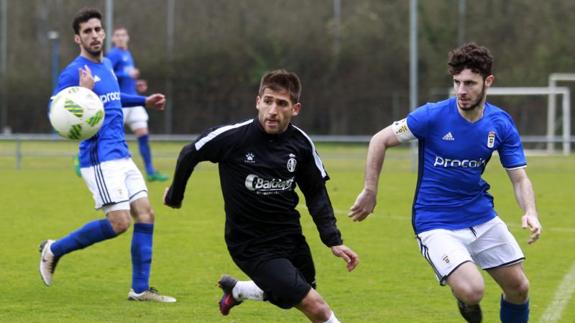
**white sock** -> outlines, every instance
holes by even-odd
[[[329,319],[323,323],[341,323],[336,317],[333,311],[332,311]]]
[[[233,297],[237,300],[241,301],[246,300],[254,300],[263,301],[264,297],[264,292],[252,281],[238,281],[232,291]]]

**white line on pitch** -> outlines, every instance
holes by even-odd
[[[568,273],[567,273],[557,289],[552,302],[546,309],[544,313],[539,321],[541,323],[550,323],[557,322],[561,317],[562,312],[569,302],[575,291],[575,262]]]

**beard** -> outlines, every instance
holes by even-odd
[[[475,101],[472,101],[470,105],[468,107],[464,107],[458,104],[459,108],[464,111],[468,112],[472,111],[481,105],[482,102],[485,96],[486,91],[485,88],[485,84],[483,84],[482,90],[481,92]]]
[[[98,57],[101,55],[103,48],[102,46],[96,47],[97,48],[92,47],[89,45],[82,45],[83,49],[89,54],[94,57]]]
[[[102,49],[101,48],[97,50],[93,50],[88,48],[86,48],[86,51],[91,55],[95,57],[99,57],[101,55],[102,51]]]

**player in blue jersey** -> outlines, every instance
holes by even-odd
[[[141,76],[139,70],[135,67],[135,63],[132,55],[128,49],[129,37],[126,27],[119,27],[114,30],[112,38],[114,46],[106,55],[112,63],[114,71],[117,77],[121,92],[133,95],[138,94],[136,86],[137,79]],[[156,170],[153,165],[151,149],[149,142],[148,115],[144,106],[135,106],[137,107],[124,108],[124,122],[137,137],[140,153],[142,157],[147,175],[148,181],[166,181],[168,177]]]
[[[52,283],[52,278],[58,261],[66,254],[104,240],[111,239],[128,230],[132,217],[135,223],[131,245],[132,267],[132,288],[128,294],[129,300],[167,302],[176,302],[175,298],[161,295],[153,288],[149,287],[149,280],[152,255],[152,244],[154,225],[154,215],[147,197],[147,190],[144,178],[130,157],[123,129],[122,106],[143,106],[164,109],[165,97],[161,94],[154,94],[147,97],[122,94],[110,63],[102,54],[103,42],[105,36],[101,21],[101,13],[94,9],[82,9],[76,15],[73,22],[74,38],[80,49],[80,55],[65,68],[59,78],[54,94],[65,88],[78,85],[92,89],[100,98],[105,107],[105,118],[102,127],[95,136],[80,143],[79,150],[79,159],[82,176],[93,196],[96,208],[105,212],[106,218],[88,223],[77,230],[58,240],[46,240],[40,245],[41,258],[39,267],[42,280],[49,287]]]
[[[441,285],[449,285],[458,302],[461,314],[469,322],[481,322],[483,316],[479,305],[484,293],[484,281],[476,265],[487,271],[502,289],[500,317],[502,322],[527,322],[529,314],[528,290],[529,283],[522,266],[524,256],[518,244],[494,210],[493,198],[488,191],[490,187],[481,176],[494,151],[498,152],[500,161],[509,176],[519,205],[524,212],[522,219],[522,228],[530,230],[529,244],[535,242],[540,236],[542,228],[538,218],[532,185],[526,173],[526,161],[518,132],[510,116],[504,111],[486,101],[486,93],[493,82],[492,65],[493,59],[487,48],[470,43],[450,52],[448,65],[456,96],[444,101],[423,105],[408,115],[406,119],[396,122],[377,133],[370,141],[367,158],[364,187],[348,214],[355,221],[363,221],[375,208],[379,177],[387,148],[415,139],[419,139],[419,173],[413,207],[413,225],[422,254],[432,267]]]

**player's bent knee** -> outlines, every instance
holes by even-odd
[[[154,223],[155,215],[154,211],[151,206],[147,197],[143,197],[134,201],[130,205],[131,209],[131,213],[135,220],[139,223]]]
[[[505,291],[505,293],[509,299],[514,300],[517,302],[524,302],[526,301],[528,297],[529,287],[529,282],[527,278],[526,278],[519,280],[510,286]]]
[[[484,294],[484,290],[482,289],[475,289],[470,291],[464,296],[466,296],[466,300],[464,300],[465,303],[469,305],[479,304],[482,299]]]
[[[131,222],[131,220],[128,211],[112,211],[114,212],[110,212],[107,216],[111,224],[113,229],[116,234],[120,234],[128,230],[130,226]]]
[[[129,219],[125,221],[112,222],[111,221],[114,232],[119,235],[127,231],[130,227],[131,222]]]
[[[518,292],[526,298],[528,294],[530,286],[529,280],[526,278],[520,285],[518,288]]]
[[[468,305],[472,305],[479,304],[482,299],[484,294],[484,290],[483,286],[471,286],[471,285],[454,291],[455,296],[464,303]]]
[[[136,137],[138,137],[138,138],[149,134],[148,128],[145,125],[144,127],[136,128],[138,129],[133,129],[133,132]]]

